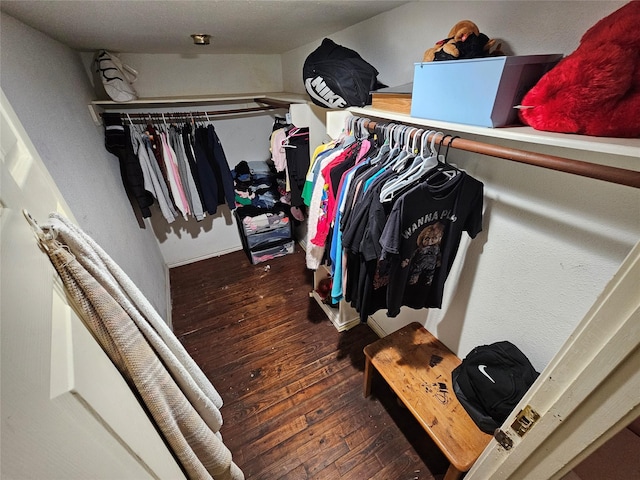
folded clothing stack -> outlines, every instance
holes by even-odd
[[[250,205],[260,208],[272,208],[276,203],[286,201],[284,197],[284,179],[282,175],[277,173],[272,163],[270,164],[266,161],[250,161],[248,162],[243,160],[236,165],[232,172],[234,183],[236,207],[241,207]]]
[[[248,235],[259,233],[275,229],[278,229],[289,223],[289,218],[283,210],[279,212],[271,213],[265,213],[254,216],[245,216],[242,221],[245,232]]]

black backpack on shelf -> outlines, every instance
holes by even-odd
[[[491,434],[501,425],[534,382],[539,374],[535,370],[526,356],[514,345],[506,340],[488,345],[479,346],[473,349],[452,373],[452,379],[453,389],[458,399],[473,420],[483,432]]]
[[[319,47],[306,58],[303,68],[303,79],[306,90],[315,104],[323,107],[334,108],[345,108],[351,106],[361,107],[371,103],[371,96],[370,92],[387,86],[377,81],[378,71],[353,50],[337,44],[330,39],[325,38]]]

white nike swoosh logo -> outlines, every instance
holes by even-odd
[[[494,380],[486,371],[487,366],[485,365],[479,365],[478,368],[480,372],[488,378],[491,382],[495,384],[495,382]]]

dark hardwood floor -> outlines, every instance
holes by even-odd
[[[312,289],[312,273],[305,268],[304,252],[296,245],[296,253],[253,266],[242,251],[171,269],[170,274],[174,331],[224,399],[222,436],[247,479],[321,479],[378,480],[431,479],[447,470],[447,461],[406,409],[399,407],[394,395],[376,374],[371,398],[363,398],[364,347],[378,338],[366,324],[338,333],[309,293]]]

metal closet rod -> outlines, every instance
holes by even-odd
[[[536,166],[618,184],[636,188],[640,188],[640,172],[631,170],[597,164],[555,156],[495,145],[456,137],[446,136],[436,141],[445,147],[449,146],[458,149]],[[388,124],[371,121],[364,121],[364,127],[373,132],[377,125],[381,127]]]

